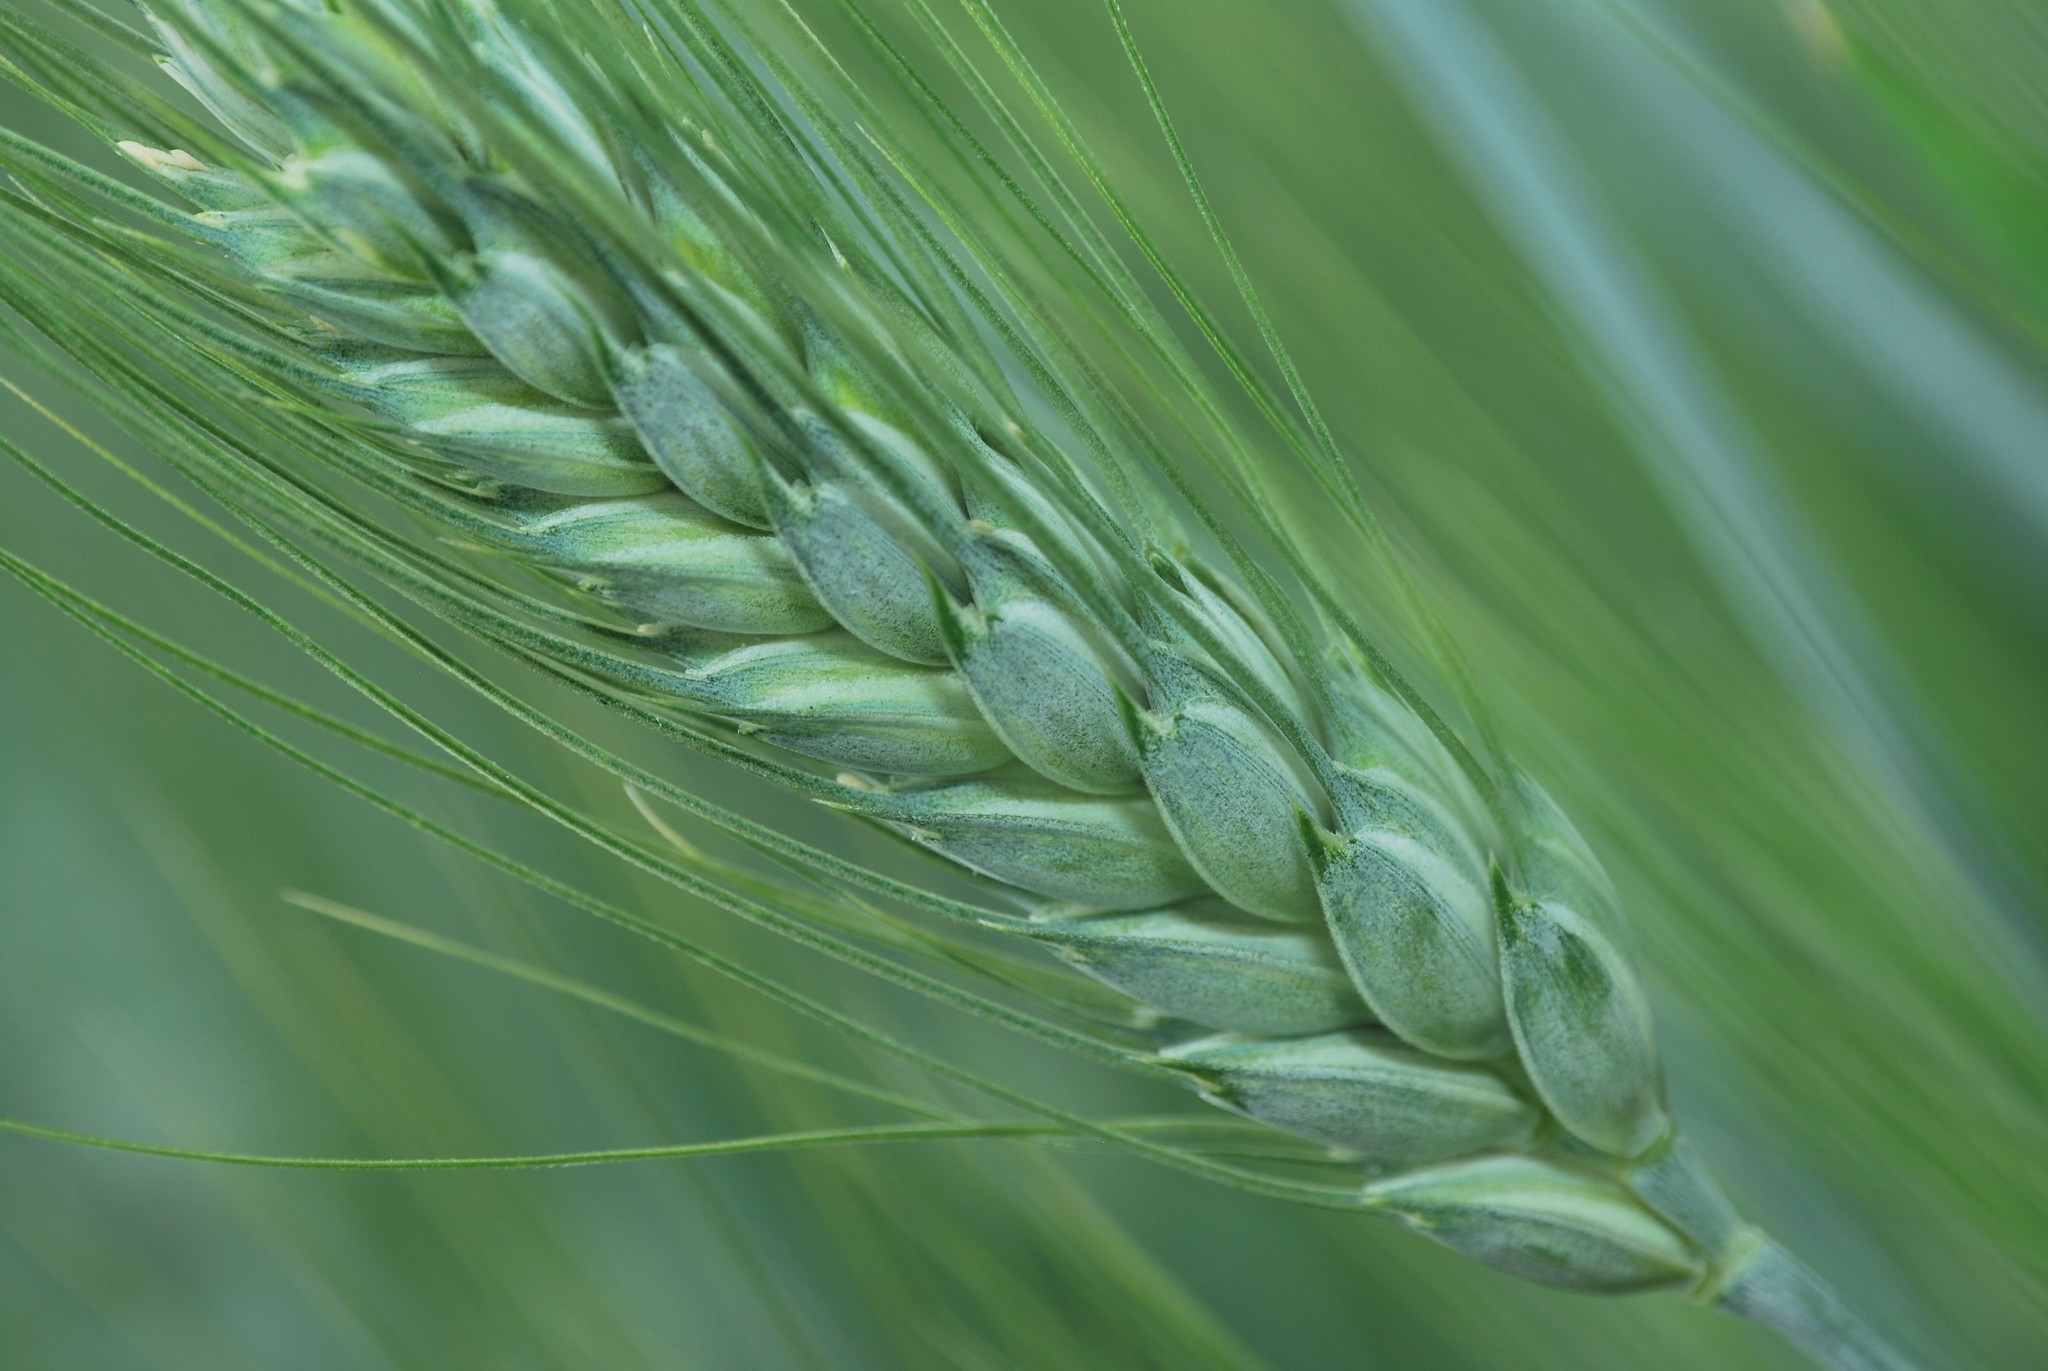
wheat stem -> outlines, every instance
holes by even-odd
[[[1711,1299],[1715,1307],[1776,1331],[1831,1371],[1910,1371],[1914,1364],[1855,1312],[1819,1276],[1776,1243],[1765,1239]]]

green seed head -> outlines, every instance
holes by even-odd
[[[559,582],[558,604],[542,604],[523,575],[473,582],[462,622],[612,689],[792,755],[777,773],[841,770],[832,803],[948,860],[1035,917],[951,906],[978,939],[996,926],[1042,941],[1079,971],[1124,993],[1152,1045],[1186,1024],[1220,1033],[1152,1057],[1241,1115],[1404,1172],[1372,1182],[1364,1200],[1493,1265],[1574,1289],[1623,1290],[1695,1283],[1701,1262],[1664,1220],[1697,1197],[1679,1184],[1643,995],[1609,938],[1617,901],[1595,858],[1549,798],[1503,763],[1504,795],[1376,655],[1312,637],[1324,623],[1285,598],[1301,585],[1258,574],[1239,586],[1114,454],[1138,429],[1090,430],[1095,403],[1053,403],[1075,368],[1030,354],[1047,329],[961,313],[1002,296],[951,299],[934,247],[857,203],[865,172],[849,158],[806,194],[810,167],[706,90],[686,92],[669,127],[625,99],[629,67],[536,40],[546,6],[512,20],[483,0],[436,6],[295,0],[235,20],[213,0],[164,0],[172,69],[250,150],[248,177],[138,147],[127,155],[193,205],[192,235],[220,249],[216,300],[276,307],[265,336],[282,388],[338,406],[308,454],[441,521],[442,533]],[[718,60],[722,35],[693,26],[691,69],[773,87],[780,67]],[[476,90],[454,91],[412,51],[442,45]],[[385,531],[325,512],[379,553]],[[1053,968],[1066,993],[1101,992]]]

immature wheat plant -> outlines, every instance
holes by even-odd
[[[744,5],[505,6],[474,0],[155,0],[143,29],[80,9],[111,40],[152,56],[206,111],[120,86],[88,57],[18,17],[1,26],[11,76],[116,145],[156,195],[9,134],[0,280],[15,311],[105,385],[101,402],[247,526],[285,569],[586,758],[844,896],[903,909],[911,922],[862,925],[812,887],[618,833],[500,768],[306,640],[301,644],[440,746],[482,782],[736,913],[1017,1030],[1185,1087],[1261,1130],[1093,1121],[990,1086],[1022,1119],[980,1131],[1113,1147],[1281,1199],[1381,1215],[1505,1271],[1584,1292],[1673,1291],[1776,1328],[1836,1368],[1904,1365],[1809,1272],[1722,1199],[1667,1111],[1647,999],[1614,939],[1623,915],[1599,862],[1562,812],[1493,743],[1474,698],[1449,722],[1376,650],[1323,569],[1290,540],[1228,418],[1153,318],[1120,258],[1080,218],[1037,216],[1047,262],[1088,281],[1145,347],[1159,390],[1131,400],[1075,346],[1059,312],[868,117],[856,83],[815,77],[751,36]],[[340,557],[565,687],[943,859],[916,877],[795,838],[593,744],[508,691],[333,569]],[[1304,393],[1291,419],[1190,300],[1191,313],[1356,531],[1362,553],[1386,548]],[[1073,153],[1084,149],[989,10],[967,8]],[[866,1041],[982,1087],[942,1059],[816,1008]],[[94,611],[10,555],[9,570],[91,623]],[[1036,944],[1093,982],[1003,952],[990,935]],[[1205,422],[1160,436],[1146,414],[1186,404]],[[986,149],[959,123],[946,132],[970,156]]]

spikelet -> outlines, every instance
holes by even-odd
[[[1567,1288],[1611,1292],[1687,1287],[1702,1278],[1701,1257],[1655,1214],[1590,1171],[1534,1156],[1499,1156],[1459,1162],[1383,1179],[1368,1187],[1368,1197],[1428,1236],[1468,1255],[1530,1279]]]
[[[1530,1142],[1542,1115],[1493,1072],[1443,1061],[1406,1047],[1388,1033],[1367,1029],[1283,1039],[1247,1039],[1232,1035],[1181,1044],[1164,1055],[1167,1061],[1199,1078],[1204,1097],[1297,1134],[1380,1161],[1406,1163],[1431,1161]]]
[[[1067,595],[1058,595],[1059,576],[1025,539],[977,520],[968,530],[965,561],[974,602],[964,605],[941,587],[934,587],[940,628],[950,661],[964,675],[985,715],[1021,760],[1055,783],[1088,793],[1111,794],[1133,790],[1140,778],[1140,761],[1120,702],[1138,687],[1139,671]]]
[[[1065,961],[1166,1014],[1207,1028],[1267,1039],[1295,1038],[1370,1024],[1371,1017],[1322,930],[1313,926],[1283,927],[1245,917],[1220,901],[1195,901],[1180,906],[1132,913],[1075,912],[1048,907],[1032,936],[1056,949]]]

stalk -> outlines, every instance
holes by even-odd
[[[1716,1308],[1772,1329],[1830,1371],[1909,1371],[1913,1364],[1849,1307],[1823,1279],[1778,1244],[1765,1238],[1708,1301]]]

